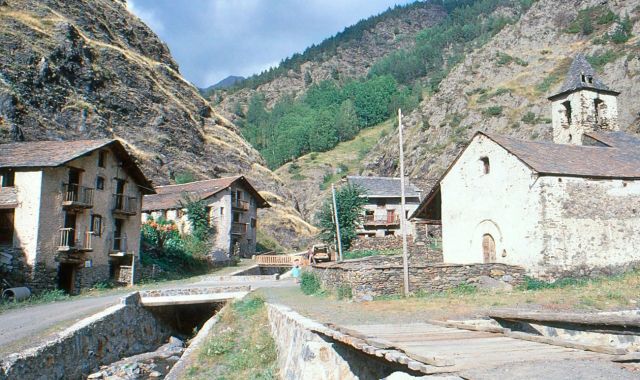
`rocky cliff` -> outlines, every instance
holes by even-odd
[[[636,101],[640,95],[640,67],[638,39],[640,32],[640,6],[634,0],[609,0],[569,1],[539,0],[513,25],[508,26],[482,47],[466,55],[464,60],[441,83],[439,92],[424,100],[420,106],[404,119],[406,167],[407,174],[421,183],[427,189],[440,176],[476,131],[480,130],[509,135],[522,139],[551,140],[551,108],[547,97],[559,89],[573,57],[578,53],[585,53],[598,71],[600,77],[611,88],[621,92],[618,100],[619,118],[622,129],[631,132],[640,132],[640,104]],[[366,158],[366,172],[381,175],[398,175],[397,133],[393,133],[379,141]],[[615,42],[610,37],[620,26],[609,11],[623,20],[627,14],[632,25],[632,38],[625,42]],[[589,17],[591,29],[585,27],[584,17]]]
[[[128,11],[123,0],[0,0],[0,131],[0,141],[93,138],[119,138],[138,160],[146,174],[157,184],[171,183],[178,174],[190,173],[197,179],[240,173],[248,176],[275,207],[265,212],[261,225],[284,245],[294,245],[294,237],[306,238],[315,232],[313,227],[304,222],[292,206],[290,193],[273,173],[266,168],[260,154],[241,138],[236,127],[219,114],[199,94],[197,89],[183,78],[166,45],[143,23]]]

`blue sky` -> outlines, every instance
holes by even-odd
[[[278,64],[280,60],[295,53],[336,33],[364,18],[381,12],[391,6],[413,2],[413,0],[128,0],[128,8],[154,30],[168,45],[184,76],[199,87],[206,87],[230,75],[248,76]]]

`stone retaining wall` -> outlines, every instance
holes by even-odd
[[[237,292],[251,291],[251,286],[245,285],[238,286],[228,286],[206,287],[192,287],[186,288],[164,289],[158,289],[141,291],[139,293],[141,297],[156,297],[175,296],[192,295]]]
[[[271,328],[271,333],[275,341],[278,354],[278,366],[280,370],[280,379],[288,380],[311,379],[337,380],[374,379],[384,378],[395,372],[404,368],[376,357],[367,355],[341,343],[334,341],[315,332],[325,329],[323,325],[302,316],[288,308],[280,305],[267,304],[268,315]]]
[[[341,285],[351,286],[353,296],[357,298],[399,294],[404,291],[402,256],[378,256],[360,259],[350,260],[339,263],[325,263],[316,265],[311,269],[320,276],[323,287],[330,289],[334,289]],[[423,258],[411,257],[409,264],[409,275],[410,291],[438,292],[448,290],[464,284],[472,284],[478,281],[479,276],[487,276],[514,285],[523,283],[526,271],[520,267],[498,263],[476,264],[436,264],[428,262]]]
[[[385,236],[383,237],[378,237],[360,238],[353,240],[350,250],[402,250],[402,236]],[[418,257],[422,260],[434,263],[439,263],[443,262],[442,250],[433,248],[433,243],[437,240],[430,239],[416,240],[409,236],[408,237],[407,246],[409,255]]]
[[[140,297],[137,292],[122,299],[121,303],[83,320],[73,325],[64,331],[55,339],[39,346],[4,358],[0,364],[0,380],[11,379],[29,380],[34,379],[81,379],[98,370],[99,366],[117,361],[124,357],[153,350],[171,335],[172,329],[155,318],[152,313],[143,308],[140,303]]]

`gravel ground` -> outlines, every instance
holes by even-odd
[[[619,364],[601,361],[579,360],[565,360],[561,361],[528,362],[514,363],[497,368],[473,370],[461,374],[463,378],[478,380],[492,380],[496,379],[505,380],[520,380],[524,379],[531,380],[570,379],[613,380],[640,379],[640,373],[623,368]]]

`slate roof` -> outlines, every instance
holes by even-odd
[[[574,59],[567,74],[566,78],[558,94],[551,96],[550,99],[568,93],[583,89],[591,89],[611,93],[617,95],[620,93],[612,90],[598,78],[595,71],[583,54],[578,54]],[[591,77],[591,82],[582,80],[583,75],[588,78]]]
[[[0,168],[24,168],[47,167],[56,167],[81,156],[103,147],[115,141],[110,139],[102,139],[98,140],[55,141],[40,141],[0,144]]]
[[[111,139],[99,139],[94,140],[54,141],[37,141],[0,144],[0,168],[26,169],[31,168],[57,167],[82,156],[89,154],[98,149],[109,147],[122,161],[122,166],[136,181],[144,193],[150,194],[154,192],[152,184],[145,176],[121,143],[117,140]]]
[[[640,152],[640,137],[627,133],[620,131],[597,131],[593,132],[588,132],[584,134],[610,147],[622,148],[627,149],[638,149],[638,152]]]
[[[613,147],[581,146],[543,142],[525,141],[509,137],[478,132],[476,136],[480,134],[484,135],[498,144],[517,157],[539,174],[547,174],[596,178],[640,178],[640,151],[624,148]]]
[[[347,176],[347,182],[352,185],[356,185],[362,187],[366,192],[367,196],[371,198],[384,197],[401,197],[401,181],[399,177],[380,177],[358,176]],[[420,197],[420,190],[414,185],[407,180],[405,181],[405,197]]]
[[[206,199],[228,188],[237,182],[240,182],[243,188],[251,193],[256,199],[258,208],[267,208],[271,206],[268,203],[255,189],[244,176],[235,176],[222,178],[205,180],[176,185],[159,186],[155,188],[157,194],[144,196],[143,211],[152,211],[178,208],[181,200],[183,200],[185,193],[200,199]]]
[[[2,187],[0,190],[0,209],[13,208],[17,207],[18,203],[17,198],[17,193],[15,187]]]

